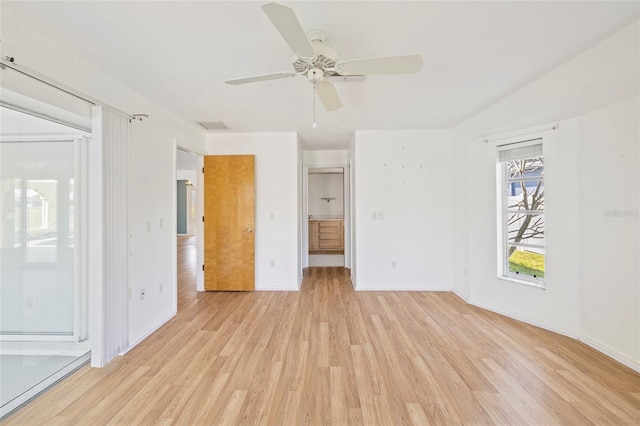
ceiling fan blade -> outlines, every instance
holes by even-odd
[[[272,80],[293,77],[297,75],[296,73],[288,72],[280,72],[276,73],[249,77],[230,80],[225,81],[225,83],[235,85],[256,82]]]
[[[267,3],[262,6],[263,10],[289,46],[295,55],[301,58],[312,58],[316,56],[315,50],[308,39],[300,23],[293,10],[286,6],[275,3]]]
[[[343,105],[339,96],[333,84],[327,80],[316,83],[316,92],[322,103],[326,111],[332,111],[340,109]]]
[[[349,75],[398,74],[405,74],[416,73],[421,69],[423,62],[421,55],[409,55],[405,56],[399,56],[359,59],[341,61],[336,65],[336,69],[339,73]]]

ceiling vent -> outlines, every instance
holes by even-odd
[[[229,128],[224,122],[218,121],[216,122],[197,122],[200,126],[207,130],[229,130]]]

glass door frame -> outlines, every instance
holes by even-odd
[[[73,212],[74,236],[73,257],[74,261],[73,272],[74,278],[73,301],[73,333],[63,335],[30,333],[26,334],[3,334],[0,330],[0,341],[42,341],[68,341],[79,342],[88,339],[89,322],[88,309],[89,302],[88,291],[88,258],[87,254],[88,218],[88,153],[90,136],[84,135],[30,135],[26,134],[17,136],[0,136],[0,143],[59,142],[73,142],[74,150],[74,207]],[[24,211],[26,200],[23,193],[21,209]],[[19,232],[23,233],[27,231],[23,223]],[[24,243],[22,249],[27,250]],[[22,182],[23,189],[26,183]]]

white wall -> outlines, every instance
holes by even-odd
[[[357,208],[355,219],[357,230],[355,237],[357,248],[355,253],[358,270],[357,290],[442,290],[451,289],[452,230],[451,213],[452,200],[451,175],[451,132],[447,130],[428,131],[357,131],[355,137],[355,154],[358,164],[355,174],[355,204]]]
[[[578,117],[577,145],[578,193],[580,210],[579,223],[579,305],[581,325],[581,339],[603,350],[625,357],[640,368],[640,311],[637,306],[640,295],[640,275],[637,267],[640,257],[638,234],[640,230],[639,172],[640,164],[638,157],[640,150],[640,111],[638,97]]]
[[[309,215],[324,216],[344,216],[344,191],[343,174],[330,173],[309,173],[308,180],[308,211]],[[324,200],[321,198],[333,198],[333,200]]]
[[[547,132],[544,141],[545,173],[545,209],[546,268],[545,277],[546,290],[498,278],[498,259],[497,220],[498,202],[496,192],[496,147],[501,141],[484,143],[480,140],[473,140],[468,143],[469,161],[466,165],[469,173],[467,184],[460,189],[469,188],[465,196],[468,200],[469,260],[470,296],[472,303],[514,316],[575,337],[578,335],[578,307],[576,302],[578,285],[575,246],[579,236],[577,224],[572,220],[577,214],[575,201],[576,162],[566,159],[575,159],[576,148],[575,129],[573,123],[563,123],[557,132]]]
[[[348,163],[348,150],[312,150],[312,151],[303,151],[303,160],[305,165],[309,167],[319,167],[340,166]]]
[[[129,340],[133,345],[149,334],[176,313],[176,261],[175,142],[197,153],[205,150],[204,136],[194,125],[185,122],[98,70],[94,68],[38,35],[37,29],[31,28],[29,23],[3,9],[2,20],[2,45],[3,55],[15,56],[17,64],[24,66],[115,108],[130,113],[147,113],[150,117],[142,122],[137,121],[131,124],[129,231],[130,270],[129,281],[134,296],[129,306]],[[145,287],[146,297],[140,301],[139,293]],[[146,223],[150,222],[150,232],[146,232]],[[159,283],[163,283],[163,292],[160,293]]]
[[[197,180],[197,171],[195,170],[176,170],[176,180],[186,180],[190,182],[194,185],[196,184]]]
[[[281,133],[255,133],[213,134],[207,136],[208,155],[256,155],[256,220],[255,224],[256,230],[255,238],[256,250],[256,277],[255,286],[256,290],[298,290],[298,228],[298,142],[296,132],[285,132]]]
[[[457,196],[453,199],[454,237],[454,259],[461,249],[463,254],[453,265],[454,291],[470,302],[580,339],[636,369],[640,369],[640,341],[638,247],[638,206],[639,178],[638,131],[640,124],[638,104],[640,62],[639,25],[635,23],[463,123],[454,130],[453,157],[462,161],[452,178]],[[559,124],[545,148],[546,261],[545,290],[497,279],[496,202],[496,172],[495,143],[482,144],[482,137],[506,131],[520,130],[545,124]],[[606,211],[623,211],[623,217],[606,216]]]

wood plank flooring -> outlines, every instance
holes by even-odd
[[[195,293],[195,246],[184,239],[179,245],[179,314],[137,347],[102,369],[84,368],[3,422],[9,425],[69,424],[292,425],[306,424],[359,425],[496,424],[576,424],[637,425],[640,421],[640,375],[577,341],[470,306],[449,292],[354,292],[344,268],[313,268],[308,270],[300,292]]]

